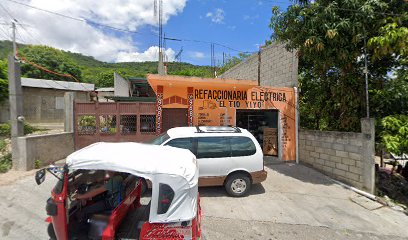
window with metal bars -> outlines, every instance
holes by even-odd
[[[121,115],[120,118],[120,127],[121,127],[120,131],[122,135],[135,135],[137,131],[137,115]]]
[[[152,133],[156,132],[156,116],[154,115],[140,115],[140,132],[143,133]]]

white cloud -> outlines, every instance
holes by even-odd
[[[97,59],[105,61],[115,61],[120,59],[123,54],[131,56],[137,56],[141,59],[149,52],[151,48],[143,52],[138,49],[132,37],[137,39],[138,35],[125,34],[121,32],[115,32],[111,30],[93,25],[92,22],[96,22],[120,28],[124,28],[131,31],[136,31],[142,26],[149,25],[156,26],[156,21],[153,12],[153,0],[112,0],[106,1],[84,0],[19,0],[29,5],[82,19],[90,20],[88,22],[76,21],[22,6],[11,2],[2,1],[2,5],[6,7],[13,16],[22,23],[30,25],[24,28],[31,32],[28,35],[24,29],[19,28],[20,41],[24,41],[33,44],[42,44],[74,52],[79,52],[84,54],[93,56]],[[170,17],[178,14],[183,11],[187,0],[167,0],[163,2],[163,21],[164,25],[168,21]],[[7,17],[6,13],[0,7],[0,19],[10,21]],[[0,40],[2,36],[0,33]]]
[[[223,9],[217,8],[212,12],[208,12],[206,15],[206,17],[210,18],[212,22],[219,24],[223,24],[224,23],[225,13]]]
[[[159,47],[157,46],[151,46],[151,47],[142,53],[134,52],[127,52],[123,51],[118,53],[116,61],[119,62],[135,62],[154,61],[158,61],[158,57]],[[170,48],[165,50],[165,54],[167,58],[167,61],[171,62],[174,61],[175,57],[175,51]]]
[[[202,52],[197,51],[193,51],[189,53],[190,56],[195,59],[201,59],[205,58],[205,54]]]

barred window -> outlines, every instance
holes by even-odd
[[[120,118],[120,127],[121,127],[120,131],[122,135],[132,135],[136,134],[137,130],[137,115],[121,115]]]
[[[143,133],[152,133],[156,132],[156,116],[154,115],[140,115],[140,132]]]

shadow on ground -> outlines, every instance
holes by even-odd
[[[305,165],[301,164],[297,164],[294,162],[285,162],[278,160],[275,158],[265,158],[265,166],[271,170],[279,174],[283,174],[284,175],[298,180],[304,182],[313,183],[311,184],[330,185],[335,184],[329,177]]]
[[[199,187],[199,192],[201,197],[223,197],[221,196],[229,197],[229,196],[223,186],[218,186],[216,187]],[[252,185],[251,189],[248,195],[256,195],[265,193],[265,190],[262,184],[256,184]]]

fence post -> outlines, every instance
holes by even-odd
[[[362,176],[363,188],[368,192],[373,194],[375,189],[375,131],[375,119],[371,118],[362,118],[361,121],[361,130],[363,134],[363,138],[362,155],[363,159],[362,164]]]
[[[64,131],[67,132],[74,132],[74,102],[76,95],[76,93],[74,92],[66,92],[64,95]]]

